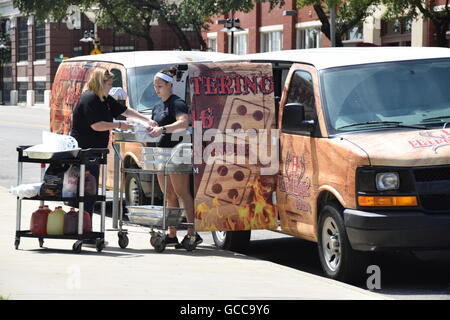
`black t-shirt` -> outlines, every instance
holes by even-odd
[[[81,96],[78,103],[73,112],[72,117],[72,124],[71,135],[77,140],[79,147],[84,149],[91,148],[107,148],[109,140],[109,130],[103,131],[96,131],[91,128],[91,125],[100,121],[113,122],[113,118],[116,118],[128,109],[127,107],[120,104],[113,98],[110,96],[106,97],[103,102],[100,99],[96,94],[90,91],[85,91]]]
[[[189,110],[185,102],[179,97],[175,95],[171,95],[163,104],[159,104],[155,106],[152,112],[152,119],[157,122],[159,126],[164,126],[176,122],[176,116],[183,114],[188,114]],[[158,147],[166,147],[170,148],[178,144],[179,140],[172,141],[172,135],[169,133],[163,134],[158,144]]]

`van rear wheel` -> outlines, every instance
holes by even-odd
[[[248,248],[250,240],[251,234],[251,230],[245,230],[243,231],[213,231],[212,236],[215,244],[218,248],[231,251],[242,252]]]
[[[332,202],[324,206],[320,214],[318,236],[318,248],[319,256],[322,268],[326,276],[335,280],[352,283],[360,280],[365,276],[364,267],[367,266],[368,254],[353,250],[349,241],[346,231],[342,214],[343,210],[339,204]]]
[[[128,206],[134,206],[143,205],[147,203],[147,197],[145,197],[142,187],[140,179],[138,174],[132,173],[128,173],[130,174],[126,174],[125,181],[125,199]]]

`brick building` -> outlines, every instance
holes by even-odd
[[[69,30],[65,23],[51,23],[37,24],[33,18],[22,15],[12,4],[12,0],[0,0],[0,29],[9,35],[10,41],[2,41],[4,47],[0,46],[0,95],[0,104],[21,104],[29,106],[37,104],[49,105],[51,87],[59,62],[55,61],[62,55],[66,57],[72,57],[89,54],[95,48],[92,42],[81,42],[85,31],[94,30],[94,25],[85,15],[81,13],[81,28]],[[97,33],[100,43],[99,48],[102,53],[141,50],[147,50],[147,43],[143,40],[134,40],[130,36],[118,34],[112,30],[98,28]],[[179,41],[168,27],[155,24],[151,29],[151,33],[155,50],[172,50],[180,48]],[[192,33],[187,35],[193,48],[198,48],[199,44]]]
[[[256,3],[254,9],[248,13],[235,12],[234,18],[240,20],[240,27],[244,30],[234,32],[234,53],[241,54],[281,50],[323,47],[330,47],[330,40],[320,32],[321,23],[312,7],[297,9],[295,0],[287,0],[284,7],[269,11],[270,3]],[[344,46],[354,46],[360,43],[370,43],[381,46],[431,46],[436,45],[433,24],[427,19],[422,17],[414,21],[387,21],[383,18],[384,8],[379,6],[375,12],[356,28],[347,34],[344,42]],[[210,29],[204,36],[208,43],[209,50],[223,52],[231,52],[231,33],[221,32],[225,25],[211,24]],[[446,0],[432,0],[433,10],[442,10]],[[214,17],[212,21],[218,21],[222,19],[231,18],[231,15]],[[450,39],[450,32],[447,32],[447,39]]]

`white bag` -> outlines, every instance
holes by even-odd
[[[31,198],[38,195],[39,191],[41,187],[42,183],[35,183],[31,184],[22,184],[16,187],[11,187],[9,191],[12,194],[17,196],[22,199],[23,198]]]
[[[75,165],[71,165],[69,169],[64,173],[64,178],[63,182],[62,195],[64,197],[75,197],[77,196],[78,188],[78,183],[80,174],[79,171],[79,167]]]

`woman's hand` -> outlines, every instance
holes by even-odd
[[[154,127],[158,126],[158,123],[155,121],[150,119],[150,120],[147,121],[147,122],[149,126],[150,127]]]
[[[129,123],[130,122],[124,121],[120,121],[119,124],[119,129],[123,131],[130,129],[134,126]]]
[[[150,136],[154,138],[160,136],[162,134],[163,128],[158,126],[154,127],[151,127],[148,129],[149,133]]]

